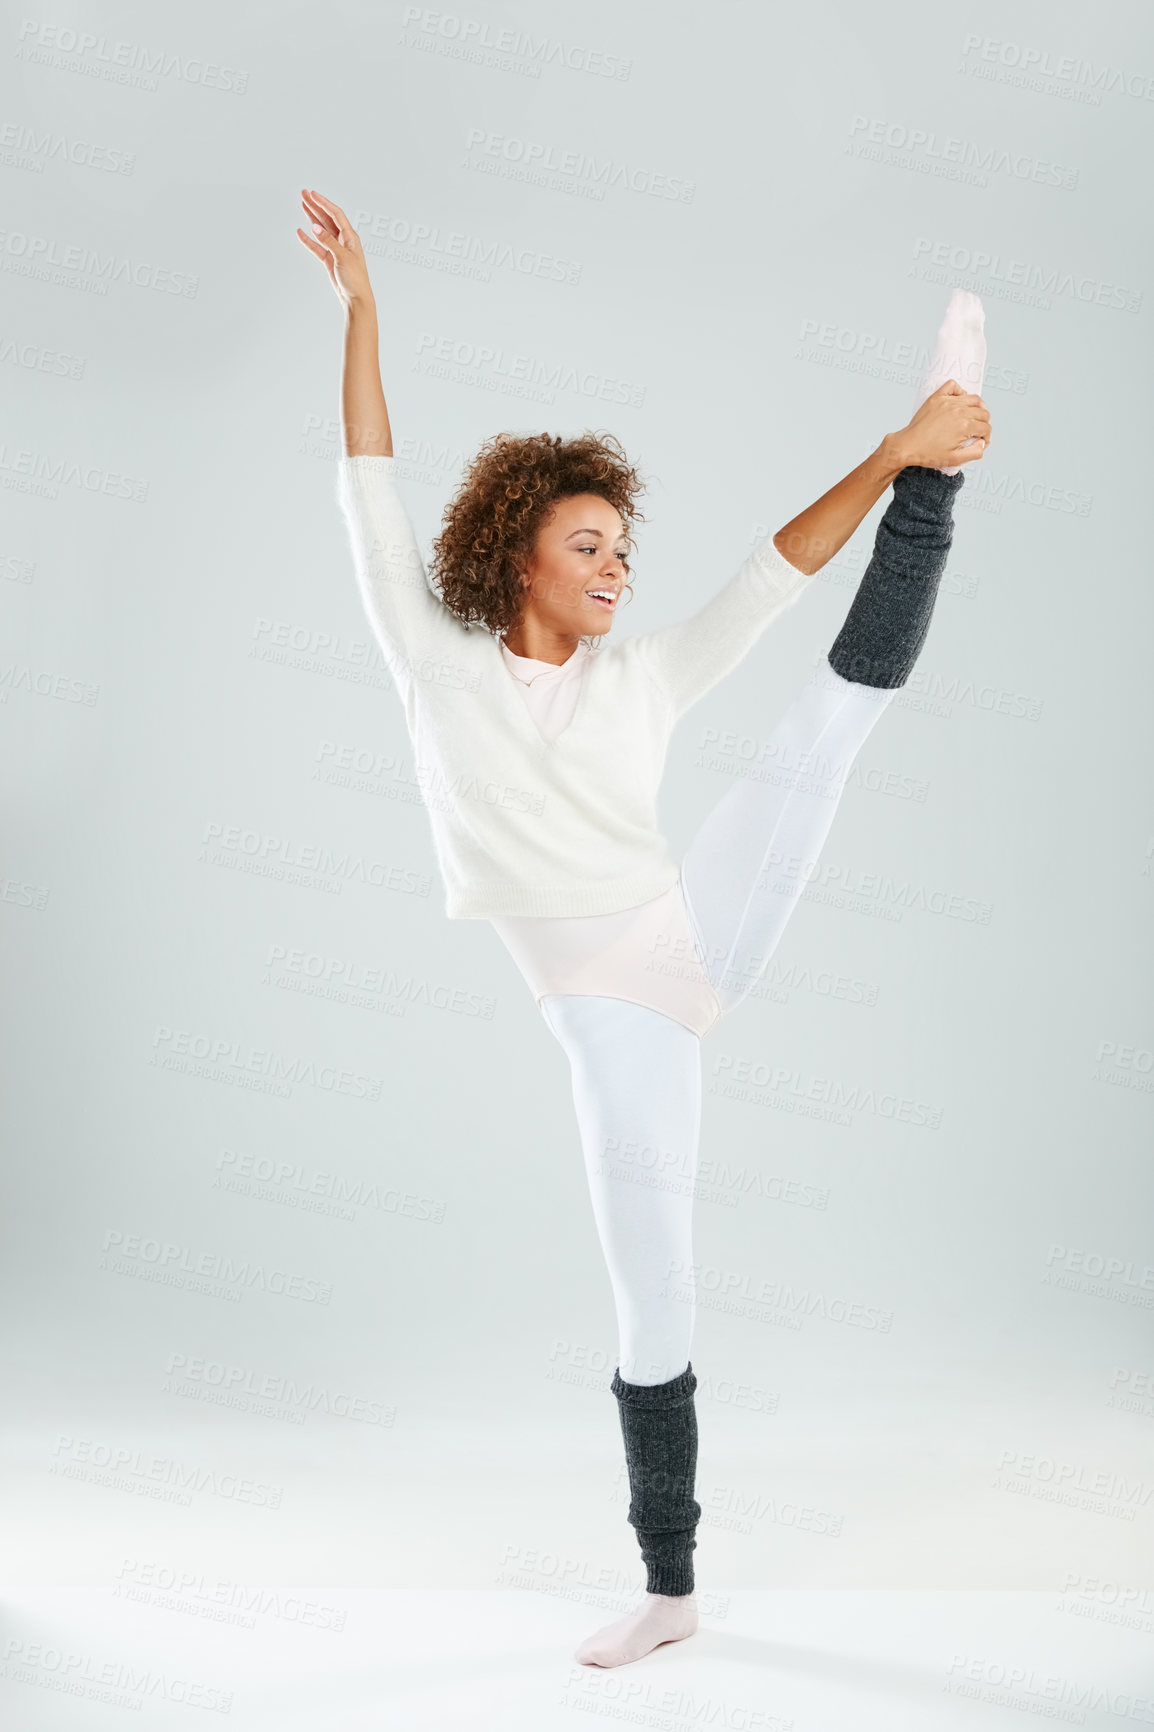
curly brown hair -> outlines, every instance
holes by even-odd
[[[620,513],[631,549],[633,524],[645,519],[635,503],[645,484],[613,434],[588,431],[569,439],[547,433],[524,436],[500,432],[487,440],[467,467],[459,491],[444,513],[442,532],[434,539],[430,573],[445,605],[465,623],[479,621],[496,636],[513,629],[525,601],[521,577],[532,554],[539,529],[556,500],[589,492],[602,497]]]

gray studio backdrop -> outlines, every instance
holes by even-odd
[[[1144,1578],[1154,1526],[1154,1277],[1146,1149],[1154,1074],[1149,942],[1154,843],[1149,783],[1150,240],[1136,200],[1154,123],[1154,38],[1136,8],[992,7],[486,5],[457,15],[398,5],[35,8],[5,26],[2,699],[9,780],[1,921],[7,958],[8,1222],[5,1371],[12,1551],[20,1578],[144,1592],[166,1569],[347,1586],[639,1583],[611,1394],[615,1331],[560,1050],[487,924],[448,921],[400,705],[369,637],[334,492],[342,316],[322,269],[293,236],[306,183],[354,213],[372,262],[402,485],[425,553],[466,459],[496,429],[613,430],[652,480],[625,635],[688,615],[725,584],[751,546],[835,482],[909,415],[925,352],[956,284],[986,304],[993,451],[965,477],[949,574],[918,671],[863,751],[823,858],[761,988],[707,1038],[698,1243],[702,1586],[1046,1588],[1055,1602]],[[673,738],[661,814],[676,852],[736,776],[757,774],[774,718],[843,621],[882,509]]]

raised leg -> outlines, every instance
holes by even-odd
[[[687,850],[682,869],[682,889],[710,977],[726,1011],[740,1002],[763,974],[821,853],[855,757],[885,708],[908,679],[926,636],[952,537],[952,501],[965,476],[912,467],[901,471],[877,532],[873,554],[826,664],[810,679],[778,722],[764,750],[760,777],[737,780],[707,816]]]

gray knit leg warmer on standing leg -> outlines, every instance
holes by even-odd
[[[631,1498],[627,1520],[634,1526],[647,1572],[648,1593],[680,1597],[694,1592],[693,1549],[701,1508],[694,1496],[697,1453],[697,1429],[694,1398],[697,1381],[690,1363],[685,1372],[665,1383],[651,1386],[627,1384],[616,1370],[610,1387],[617,1399],[625,1448]]]
[[[953,533],[952,499],[964,481],[964,471],[948,477],[935,469],[908,465],[893,482],[893,496],[878,528],[874,550],[839,636],[828,654],[829,665],[844,679],[862,685],[891,689],[906,684],[926,637]]]

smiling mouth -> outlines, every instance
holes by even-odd
[[[612,611],[616,604],[617,594],[608,589],[585,591],[587,596],[607,611]]]

